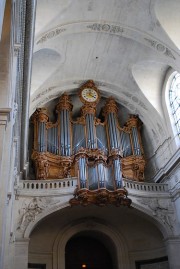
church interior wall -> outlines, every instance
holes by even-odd
[[[165,99],[165,93],[167,82],[171,73],[176,70],[180,72],[179,42],[171,28],[173,24],[173,15],[168,25],[162,16],[166,16],[169,5],[168,0],[157,1],[153,0],[147,9],[147,2],[139,0],[137,5],[131,1],[137,12],[139,4],[143,2],[147,14],[147,21],[142,12],[144,23],[144,33],[141,28],[142,21],[134,21],[140,28],[139,32],[134,30],[129,16],[127,22],[132,26],[117,25],[119,33],[112,33],[107,29],[114,29],[115,24],[111,24],[111,16],[105,25],[103,21],[98,25],[96,21],[98,16],[97,9],[94,13],[94,22],[89,22],[90,28],[76,22],[68,25],[66,30],[60,29],[55,39],[56,45],[61,42],[62,55],[53,49],[47,49],[45,44],[51,44],[53,32],[47,32],[45,39],[35,39],[34,62],[38,65],[33,70],[34,80],[32,84],[33,92],[30,100],[23,98],[29,96],[32,58],[31,52],[34,33],[33,25],[28,24],[29,13],[25,8],[25,0],[1,0],[0,7],[0,147],[0,269],[27,269],[28,263],[39,264],[46,264],[46,269],[65,269],[64,253],[66,244],[71,237],[83,232],[91,237],[95,234],[110,251],[115,262],[115,269],[136,269],[134,261],[151,260],[166,257],[168,261],[167,269],[179,269],[180,237],[180,193],[179,139],[175,138]],[[111,94],[116,99],[120,109],[119,114],[122,126],[126,120],[124,115],[133,112],[139,114],[144,124],[142,132],[146,159],[145,182],[138,183],[130,180],[125,182],[133,205],[129,208],[121,207],[69,207],[69,201],[73,196],[77,178],[73,178],[74,185],[69,187],[67,183],[69,179],[64,180],[60,189],[50,187],[32,187],[35,177],[29,173],[29,161],[28,142],[30,152],[32,145],[28,140],[29,117],[27,109],[30,104],[30,115],[34,110],[37,104],[45,106],[51,111],[50,119],[55,119],[51,108],[56,104],[57,99],[63,92],[68,91],[75,103],[75,117],[78,116],[80,104],[77,94],[78,88],[84,82],[86,77],[93,78],[101,90],[102,98],[102,106]],[[87,46],[84,53],[88,51],[88,38],[90,32],[92,46],[97,34],[99,34],[97,53],[101,53],[103,40],[107,40],[112,59],[107,62],[107,66],[103,61],[98,65],[98,56],[92,59],[91,65],[84,70],[83,61],[74,61],[80,55],[80,50],[73,54],[71,49],[75,43],[77,48],[81,32],[87,37],[85,41]],[[43,69],[47,74],[50,69],[54,73],[59,63],[61,72],[46,82],[42,74],[41,81],[35,77],[43,62],[47,62],[47,67]],[[113,52],[127,51],[126,43],[131,52],[126,58],[119,62]],[[83,6],[87,8],[89,20],[96,1],[90,1],[84,1]],[[73,11],[73,1],[68,0],[67,5],[63,2],[65,15],[68,10]],[[121,74],[125,79],[119,80],[118,73],[121,63],[126,65]],[[132,64],[125,64],[138,52],[139,56],[135,57],[134,74]],[[36,1],[27,1],[31,8],[31,15],[35,14],[33,10]],[[84,17],[79,11],[73,14],[73,20]],[[178,8],[174,11],[175,25],[179,25],[177,13]],[[42,12],[42,0],[36,0],[39,4],[37,12]],[[35,92],[35,82],[42,83],[40,88]],[[71,26],[80,32],[76,34],[68,30]],[[107,76],[94,76],[95,70]],[[173,0],[173,7],[180,7],[177,1]],[[25,24],[31,36],[25,35]],[[30,48],[30,55],[24,54],[26,41],[26,53]],[[37,186],[45,186],[44,182],[40,181]],[[66,63],[65,50],[69,49]],[[153,73],[158,73],[153,83]],[[151,101],[154,93],[158,99]],[[120,39],[123,44],[121,48],[118,46]],[[151,91],[152,86],[154,91],[143,94],[146,90]],[[68,69],[71,58],[74,62]],[[53,83],[60,83],[53,88]],[[127,10],[124,4],[122,11]],[[108,1],[103,5],[106,9]],[[155,1],[160,3],[154,7]],[[137,51],[133,52],[133,44]],[[27,179],[29,186],[24,184]],[[130,36],[125,36],[126,30]],[[58,183],[52,181],[53,186]],[[113,10],[112,3],[108,2]],[[147,23],[151,16],[152,21]],[[70,14],[65,19],[70,19]],[[82,72],[87,72],[85,77]],[[161,85],[158,90],[156,85]],[[116,253],[112,254],[112,248]],[[114,47],[110,46],[113,41]],[[23,84],[24,80],[28,85]],[[51,68],[54,63],[54,69]]]

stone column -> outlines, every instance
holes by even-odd
[[[8,141],[7,132],[8,134],[7,128],[7,124],[9,120],[10,113],[10,109],[0,109],[0,160],[0,186],[1,190],[0,201],[0,248],[0,268],[3,268],[4,256],[5,237],[6,231],[6,212],[7,200],[8,184],[8,180],[7,175],[8,174],[4,173],[8,169],[7,165],[6,154],[8,150],[6,152],[6,146],[10,146]],[[6,175],[6,176],[3,175],[7,174]]]
[[[169,268],[172,269],[179,269],[180,267],[180,236],[179,238],[177,237],[171,237],[173,238],[169,238],[165,240],[165,243],[168,257],[169,263]]]
[[[1,0],[0,3],[0,41],[1,39],[2,28],[4,15],[5,3],[6,1],[5,0]]]
[[[23,239],[22,239],[15,242],[15,249],[14,264],[14,268],[12,269],[27,269],[28,267],[28,253],[29,239],[27,238]]]

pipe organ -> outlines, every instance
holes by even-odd
[[[72,120],[72,111],[73,105],[71,104],[70,97],[65,93],[61,96],[56,107],[57,119],[55,123],[49,121],[48,112],[46,108],[38,108],[33,115],[32,119],[34,126],[34,141],[32,159],[35,165],[36,179],[61,179],[71,177],[78,177],[78,188],[70,204],[76,204],[80,203],[85,205],[91,203],[102,205],[109,203],[130,205],[130,201],[127,197],[127,192],[123,187],[123,177],[138,181],[144,181],[144,171],[145,163],[141,139],[140,130],[142,124],[137,115],[130,115],[124,127],[121,128],[118,117],[118,108],[115,100],[111,97],[107,100],[103,110],[104,121],[96,117],[96,110],[100,97],[99,92],[93,81],[89,81],[80,88],[79,96],[84,105],[81,108],[81,115],[76,121]]]

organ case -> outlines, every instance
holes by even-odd
[[[99,93],[93,81],[87,81],[80,90],[84,93],[79,97],[84,104],[81,108],[81,116],[75,121],[72,120],[72,110],[73,106],[69,96],[65,93],[61,96],[56,106],[57,120],[55,123],[49,121],[48,112],[46,108],[38,108],[32,116],[32,120],[34,124],[34,141],[32,157],[35,165],[36,175],[36,180],[49,179],[62,179],[70,177],[78,177],[78,181],[79,189],[85,189],[92,191],[103,189],[110,191],[114,191],[123,188],[123,177],[138,181],[144,181],[144,172],[145,162],[140,131],[142,124],[137,115],[130,115],[124,127],[121,128],[118,117],[118,108],[114,98],[111,97],[107,100],[103,110],[104,121],[96,117],[96,110],[100,97]]]

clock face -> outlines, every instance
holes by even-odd
[[[94,89],[90,88],[84,88],[81,93],[82,98],[87,102],[93,102],[97,101],[98,97],[98,94]]]

